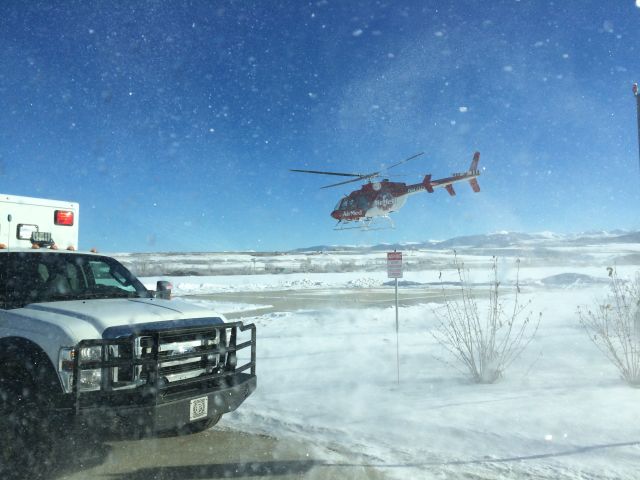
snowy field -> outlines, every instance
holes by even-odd
[[[499,382],[492,385],[476,385],[441,359],[448,358],[430,333],[437,325],[433,311],[437,304],[412,305],[400,309],[400,385],[396,381],[395,313],[391,304],[373,308],[336,302],[331,308],[259,313],[260,305],[212,302],[220,312],[253,311],[243,322],[255,322],[258,328],[258,389],[239,410],[225,417],[219,426],[278,437],[305,439],[326,453],[325,459],[330,462],[332,449],[353,451],[362,463],[378,467],[391,478],[455,478],[636,479],[640,470],[640,391],[627,386],[578,324],[577,306],[590,305],[608,293],[607,267],[612,259],[640,250],[636,244],[604,247],[585,246],[590,261],[580,262],[580,251],[574,248],[556,266],[522,255],[522,298],[532,300],[531,311],[543,313],[537,336]],[[354,271],[350,272],[171,277],[176,295],[199,295],[191,301],[206,302],[206,294],[230,292],[297,290],[339,291],[344,290],[373,291],[388,282],[385,271]],[[441,269],[444,282],[456,282],[455,272],[450,269],[451,253],[435,252],[430,258],[439,268],[410,271],[404,277],[412,289],[437,288]],[[477,283],[480,297],[489,278],[489,257],[460,254],[463,261],[472,268],[471,280]],[[507,292],[516,274],[512,257],[500,262],[501,280]],[[617,267],[620,277],[630,278],[640,269],[629,263]],[[367,253],[372,264],[384,257],[384,253]],[[152,288],[157,278],[148,276],[142,280]]]
[[[486,264],[492,254],[506,260],[520,257],[524,263],[545,266],[565,265],[584,266],[600,265],[604,263],[622,265],[637,265],[640,261],[640,232],[619,232],[615,234],[604,232],[576,235],[560,235],[548,233],[534,234],[503,233],[454,238],[449,240],[399,245],[378,245],[366,247],[319,246],[292,252],[239,252],[147,254],[117,253],[113,255],[140,277],[159,275],[196,276],[223,275],[223,276],[304,273],[379,272],[385,269],[385,252],[397,247],[403,251],[405,270],[412,272],[434,271],[451,264],[451,253],[454,249],[464,254],[466,263]]]

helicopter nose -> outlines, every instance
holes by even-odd
[[[331,214],[331,215],[334,219],[339,220],[340,218],[340,211],[338,210],[334,210]]]

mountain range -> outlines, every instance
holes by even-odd
[[[640,231],[612,230],[614,231],[592,231],[573,234],[561,234],[550,232],[530,233],[508,232],[501,232],[455,237],[445,240],[431,240],[419,242],[412,242],[388,244],[384,243],[370,246],[319,245],[292,250],[291,253],[316,252],[355,251],[364,252],[368,251],[411,250],[431,249],[436,250],[448,250],[454,248],[499,248],[537,246],[535,247],[571,246],[640,243]]]

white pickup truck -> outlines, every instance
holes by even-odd
[[[256,387],[256,326],[227,322],[222,315],[177,299],[171,300],[167,282],[158,282],[157,292],[147,290],[139,280],[113,258],[93,253],[78,253],[77,204],[22,197],[0,196],[0,384],[0,422],[5,432],[22,432],[26,438],[33,429],[40,430],[44,419],[57,418],[92,427],[125,427],[148,433],[170,430],[196,432],[214,425],[222,415],[237,408]],[[5,434],[0,451],[8,457]],[[22,442],[13,441],[13,449]]]

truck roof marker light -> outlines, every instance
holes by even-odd
[[[40,249],[40,245],[37,243],[32,243],[32,244],[31,248],[34,249]]]
[[[68,246],[66,250],[70,251],[74,251],[77,249],[73,246],[71,245],[69,246]]]
[[[50,248],[52,250],[58,250],[59,248],[55,243],[51,245]]]
[[[0,249],[7,249],[7,245],[3,243],[0,243]]]
[[[90,249],[90,252],[93,253],[98,253],[98,250],[94,247]]]
[[[55,210],[54,215],[54,221],[55,225],[70,226],[74,226],[74,212],[65,210]]]

